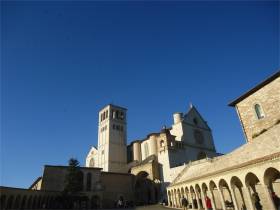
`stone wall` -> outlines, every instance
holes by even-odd
[[[237,102],[236,108],[239,115],[240,120],[243,126],[243,128],[247,141],[251,141],[258,135],[266,130],[270,127],[279,122],[280,118],[280,78],[278,78],[263,87],[238,103]],[[254,108],[255,104],[259,104],[262,108],[264,113],[264,118],[258,119]]]

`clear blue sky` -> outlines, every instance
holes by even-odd
[[[277,70],[279,66],[279,2],[266,1],[234,2],[219,1],[215,2],[103,2],[72,2],[68,1],[54,2],[2,2],[1,7],[1,162],[1,185],[19,187],[28,187],[42,172],[44,164],[65,165],[70,157],[77,157],[83,165],[90,146],[97,144],[97,122],[99,109],[108,103],[113,103],[128,108],[128,142],[134,139],[144,138],[149,132],[158,132],[163,125],[171,126],[172,114],[179,111],[186,112],[191,101],[195,105],[212,129],[217,151],[224,153],[229,152],[245,142],[239,121],[234,109],[227,106],[228,102],[237,97]]]

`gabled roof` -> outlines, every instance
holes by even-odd
[[[211,129],[208,125],[207,123],[199,112],[193,104],[191,104],[189,109],[187,113],[184,115],[184,119],[187,119],[188,115],[189,116],[191,112],[194,112],[195,113],[197,117],[199,117],[207,129],[211,130]]]
[[[274,80],[280,76],[280,71],[279,71],[275,73],[263,81],[253,88],[248,91],[244,94],[239,97],[228,104],[228,105],[233,107],[238,103],[249,96],[250,95],[254,93],[266,85]]]

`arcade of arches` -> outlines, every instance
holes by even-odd
[[[211,200],[212,206],[214,210],[222,209],[226,210],[230,205],[233,209],[238,210],[245,206],[247,210],[255,210],[252,194],[256,192],[259,196],[261,205],[267,210],[276,210],[271,195],[274,191],[280,198],[280,162],[279,164],[280,153],[278,156],[271,159],[269,163],[257,164],[252,167],[244,168],[234,171],[221,174],[217,174],[204,178],[191,181],[191,180],[184,183],[173,185],[167,188],[168,200],[168,205],[171,207],[182,208],[181,201],[184,196],[188,201],[191,209],[206,209],[205,198],[207,195]]]

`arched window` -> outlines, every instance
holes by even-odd
[[[161,140],[160,143],[160,147],[164,147],[164,140]]]
[[[149,150],[148,143],[145,143],[144,146],[145,153],[145,157],[148,157],[149,155]]]
[[[91,173],[87,173],[86,182],[87,180],[86,185],[86,190],[89,191],[91,190],[91,181],[92,177]]]
[[[255,109],[255,113],[256,113],[258,119],[260,119],[264,118],[264,113],[261,106],[259,105],[261,104],[255,104],[254,109]]]

